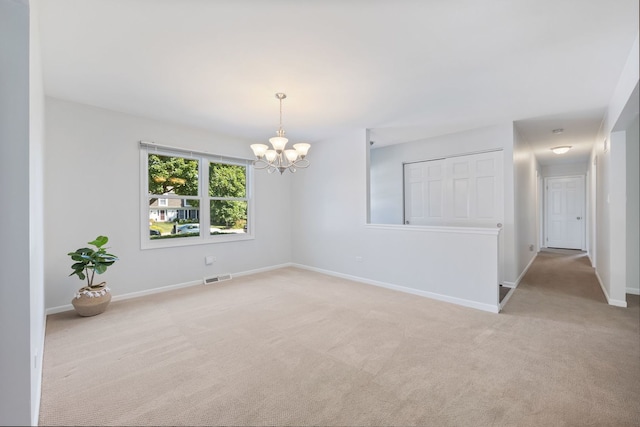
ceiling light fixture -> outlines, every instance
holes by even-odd
[[[562,128],[556,128],[558,129],[553,129],[552,132],[554,134],[560,134],[564,132],[564,129]]]
[[[305,168],[309,166],[309,161],[305,158],[310,147],[309,143],[298,143],[293,145],[293,149],[285,149],[288,139],[284,137],[285,133],[282,127],[282,100],[286,98],[286,94],[281,93],[274,94],[280,103],[280,119],[279,128],[275,137],[271,137],[269,140],[273,148],[271,149],[265,144],[253,144],[250,146],[256,158],[253,162],[255,169],[267,169],[268,173],[272,173],[277,170],[281,174],[288,169],[291,173],[296,172],[297,168]]]
[[[551,152],[552,151],[556,154],[563,154],[569,151],[572,147],[570,146],[559,146],[551,148]]]

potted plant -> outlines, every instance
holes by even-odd
[[[86,279],[87,284],[77,291],[72,301],[72,304],[79,315],[87,317],[99,314],[104,311],[111,300],[111,294],[109,289],[104,281],[98,284],[94,284],[94,278],[96,273],[101,274],[105,272],[109,266],[113,265],[118,259],[115,255],[108,253],[104,245],[110,240],[105,236],[99,236],[94,240],[87,243],[96,247],[96,249],[86,247],[80,248],[73,252],[67,253],[75,263],[71,266],[73,271],[69,276],[77,275],[81,281]]]

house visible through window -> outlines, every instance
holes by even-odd
[[[250,231],[251,193],[249,161],[244,160],[157,148],[142,142],[141,147],[141,164],[144,170],[143,175],[144,188],[142,222],[149,229],[142,234],[143,247],[159,247],[240,240],[252,237]]]

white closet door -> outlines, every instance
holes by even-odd
[[[471,195],[473,178],[471,168],[470,156],[462,156],[454,158],[447,159],[446,165],[447,171],[447,180],[448,188],[446,200],[447,215],[450,219],[459,220],[469,220],[472,216],[470,199]]]
[[[444,175],[444,165],[443,160],[436,160],[423,162],[407,164],[404,165],[405,195],[405,224],[416,225],[422,225],[433,224],[443,219]]]
[[[502,152],[498,151],[450,158],[446,160],[446,175],[447,191],[445,195],[445,217],[454,222],[469,223],[473,225],[493,227],[502,222],[504,209],[503,202],[503,167]]]
[[[504,213],[503,188],[504,184],[503,175],[503,158],[502,151],[497,152],[474,155],[472,161],[472,169],[474,173],[473,190],[475,198],[472,202],[473,216],[474,220],[489,226],[495,226],[499,223],[503,223]]]

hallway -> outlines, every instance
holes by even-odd
[[[533,351],[546,347],[546,357],[536,362],[543,364],[559,364],[566,367],[552,374],[561,382],[566,382],[568,389],[590,402],[592,412],[599,412],[598,407],[608,405],[615,407],[622,413],[634,414],[635,420],[640,419],[640,302],[640,296],[627,294],[627,309],[608,305],[586,253],[581,251],[547,249],[540,252],[500,315],[511,318],[502,327],[514,328],[518,323],[519,335],[512,338]],[[526,323],[532,334],[523,331],[522,323]],[[547,331],[542,336],[535,333],[541,329]],[[559,401],[558,405],[564,407],[565,403]],[[546,393],[558,392],[550,389]],[[637,425],[623,423],[615,425]]]
[[[627,294],[627,309],[612,306],[608,304],[586,253],[581,251],[557,249],[542,249],[504,309],[503,313],[520,315],[524,314],[560,320],[597,324],[603,327],[618,327],[623,323],[638,329],[640,296]]]

